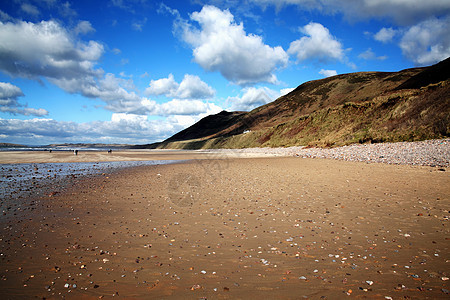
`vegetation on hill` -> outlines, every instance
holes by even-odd
[[[430,67],[409,69],[398,72],[363,72],[339,75],[302,84],[290,93],[270,103],[248,112],[223,112],[205,118],[161,143],[151,144],[151,148],[197,149],[206,148],[284,147],[298,145],[309,146],[330,147],[356,143],[410,141],[449,137],[450,62],[450,58]]]

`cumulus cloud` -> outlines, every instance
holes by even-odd
[[[104,79],[100,80],[98,88],[94,88],[86,92],[90,93],[85,95],[92,98],[100,98],[105,100],[106,104],[105,108],[116,113],[123,113],[141,115],[150,115],[167,116],[172,114],[181,115],[196,115],[206,113],[220,112],[222,109],[214,104],[197,100],[193,97],[188,97],[192,100],[184,100],[174,99],[168,102],[160,104],[153,100],[140,96],[134,92],[129,92],[128,90],[134,89],[132,81],[115,77],[113,74],[107,74]],[[188,92],[180,83],[174,93],[183,96],[195,95],[196,91],[194,87]],[[163,91],[160,88],[159,92]]]
[[[215,90],[197,76],[195,75],[186,74],[181,82],[182,83],[177,83],[174,78],[173,74],[169,74],[168,78],[164,78],[156,80],[151,80],[149,87],[144,91],[148,95],[157,95],[155,96],[164,95],[167,97],[182,99],[204,99],[213,97],[215,93]]]
[[[341,13],[349,20],[354,21],[362,19],[389,19],[401,27],[397,29],[390,27],[381,29],[373,36],[375,40],[385,43],[390,42],[396,37],[402,38],[399,45],[405,57],[418,65],[425,65],[435,63],[450,56],[449,55],[450,1],[444,0],[433,0],[429,1],[415,0],[326,0],[252,0],[253,2],[264,6],[273,5],[279,9],[288,5],[295,5],[304,10],[317,10],[321,12],[330,14]],[[315,54],[311,51],[309,56],[307,51],[301,48],[307,41],[313,46],[312,37],[309,42],[305,37],[292,43],[288,51],[289,55],[295,53],[300,61],[305,57],[309,58]],[[386,59],[386,56],[377,57],[370,52],[361,53],[359,57],[365,59]],[[335,42],[336,50],[334,57],[339,57],[339,46]],[[327,50],[319,48],[319,53]],[[323,52],[321,56],[328,57]]]
[[[327,77],[336,76],[337,75],[337,71],[335,70],[329,70],[321,69],[319,72],[319,74],[324,75],[322,76]]]
[[[18,98],[24,96],[24,94],[20,88],[16,86],[9,83],[0,82],[0,111],[9,113],[15,115],[24,115],[28,116],[32,115],[37,116],[43,116],[48,115],[48,111],[41,108],[37,109],[33,108],[29,108],[25,105],[23,105],[18,102]]]
[[[65,29],[54,21],[43,21],[38,23],[25,22],[21,21],[16,23],[0,23],[0,70],[11,76],[35,79],[45,78],[65,91],[71,93],[77,93],[90,98],[99,98],[106,103],[105,108],[115,112],[123,112],[141,114],[147,113],[147,108],[142,106],[143,99],[133,91],[134,87],[131,80],[120,79],[109,73],[104,74],[103,70],[94,68],[104,51],[103,45],[95,41],[83,42],[74,40],[73,36]],[[89,30],[91,24],[81,23],[81,30]]]
[[[137,92],[132,80],[120,78],[110,73],[104,74],[103,70],[94,68],[103,53],[103,46],[95,41],[83,42],[74,40],[70,33],[54,21],[43,21],[35,24],[30,22],[0,23],[0,70],[10,75],[32,79],[45,78],[67,92],[80,94],[86,97],[100,99],[105,103],[104,108],[116,113],[125,113],[139,115],[165,113],[166,109],[161,108],[156,102],[141,96]],[[198,99],[212,97],[216,92],[197,76],[187,74],[179,84],[173,80],[173,87],[160,87],[161,92],[180,99]],[[195,112],[206,112],[211,107],[192,102],[190,104]],[[88,32],[91,27],[90,23],[79,23],[78,32]],[[157,88],[154,94],[158,94],[158,85],[162,81],[154,81],[153,86]],[[189,103],[183,103],[182,114],[189,112],[186,108]],[[45,111],[37,111],[32,114],[45,114]]]
[[[153,95],[157,96],[162,95],[169,95],[169,98],[172,94],[176,93],[177,88],[178,89],[179,85],[175,80],[173,74],[169,74],[168,78],[163,78],[156,80],[151,80],[149,87],[144,91],[148,95]]]
[[[244,88],[242,96],[232,97],[228,97],[227,102],[231,103],[230,110],[235,111],[250,111],[255,108],[271,102],[280,96],[280,93],[270,89],[266,87],[254,88],[256,87],[250,87],[248,88]]]
[[[89,43],[75,42],[68,32],[55,21],[45,21],[34,23],[21,21],[16,23],[9,22],[5,23],[0,22],[0,55],[2,58],[0,61],[0,69],[9,75],[16,77],[23,77],[32,79],[36,79],[42,76],[51,79],[69,79],[98,76],[99,72],[93,68],[96,62],[103,53],[103,46],[95,41],[90,41]]]
[[[20,88],[9,83],[1,82],[0,83],[0,99],[3,101],[9,99],[17,99],[18,97],[25,96]]]
[[[58,85],[63,87],[66,91],[79,92],[84,96],[91,98],[97,98],[101,99],[106,103],[105,108],[114,112],[123,112],[137,114],[146,114],[148,111],[148,107],[143,106],[147,99],[140,96],[135,92],[130,90],[135,90],[134,85],[132,80],[128,79],[117,78],[114,74],[108,73],[102,78],[94,82],[86,82],[86,84],[78,82],[78,80],[72,81],[58,81]]]
[[[327,28],[318,23],[311,22],[298,30],[307,36],[305,36],[295,41],[291,42],[290,46],[287,52],[292,55],[296,56],[298,62],[310,59],[316,60],[320,62],[326,62],[338,60],[343,60],[344,56],[344,51],[340,42],[336,38],[332,36]]]
[[[191,21],[198,23],[200,29],[188,22],[177,17],[175,24],[175,29],[181,36],[184,41],[193,47],[193,51],[194,61],[207,71],[218,71],[226,78],[231,81],[242,85],[259,82],[266,82],[275,83],[277,80],[275,75],[273,74],[277,68],[286,66],[288,62],[288,56],[284,50],[280,47],[271,47],[265,44],[260,36],[252,34],[247,34],[242,23],[238,24],[234,21],[233,15],[227,10],[223,11],[213,6],[204,6],[200,12],[195,12],[190,15]],[[172,12],[173,16],[178,14]]]
[[[438,15],[442,16],[450,13],[450,1],[446,0],[431,0],[429,1],[417,0],[329,0],[251,0],[255,3],[265,6],[270,5],[274,5],[279,9],[287,5],[297,5],[300,9],[309,10],[317,10],[321,12],[330,14],[341,13],[349,20],[372,18],[388,18],[401,25],[410,25],[416,22],[425,20],[431,16]]]
[[[158,105],[155,111],[156,115],[191,115],[210,114],[214,114],[219,112],[223,110],[222,108],[218,106],[213,103],[206,103],[202,101],[198,100],[184,100],[174,99],[170,101],[159,105]]]
[[[209,86],[197,76],[193,75],[186,74],[184,77],[177,90],[176,96],[173,97],[184,99],[190,98],[191,99],[197,99],[208,98],[213,97],[215,93],[214,89]]]
[[[206,113],[217,110],[215,105],[210,103],[206,103],[199,100],[174,100],[161,104],[155,102],[155,101],[139,95],[133,91],[129,91],[135,89],[133,82],[129,79],[118,78],[113,74],[108,73],[104,78],[98,80],[97,84],[88,85],[82,92],[84,96],[91,98],[101,98],[106,104],[103,108],[116,113],[124,113],[138,115],[153,115],[166,116],[172,114],[187,115],[191,115]],[[198,91],[194,87],[190,89],[184,88],[180,83],[174,93],[180,96],[195,96]],[[154,89],[154,91],[163,92],[163,90],[170,93],[169,88],[160,86],[159,89]],[[71,82],[65,82],[67,90],[72,86]],[[153,85],[158,87],[158,84]]]
[[[397,33],[397,30],[396,30],[391,27],[392,28],[383,28],[377,32],[374,36],[374,39],[383,43],[386,43],[392,41],[392,40]]]
[[[95,29],[94,29],[89,21],[80,21],[77,25],[74,30],[74,32],[76,35],[81,34],[86,34],[91,32],[95,32]]]
[[[429,19],[409,28],[402,37],[399,45],[404,55],[411,60],[417,65],[426,65],[435,63],[447,58],[450,57],[450,16],[441,19],[435,18]]]

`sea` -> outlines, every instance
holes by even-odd
[[[131,167],[167,164],[179,162],[181,160],[149,160],[147,161],[121,161],[99,162],[81,162],[59,163],[31,163],[9,164],[0,164],[0,213],[7,214],[9,209],[20,209],[21,205],[26,205],[31,200],[37,200],[43,196],[48,197],[63,190],[66,186],[72,184],[81,177],[90,176],[102,176],[118,170]],[[13,151],[37,151],[32,148],[19,149],[14,147]],[[83,151],[97,151],[106,149],[92,148],[82,148]],[[54,151],[72,151],[76,149],[61,149],[59,148]],[[41,147],[39,150],[44,151]]]

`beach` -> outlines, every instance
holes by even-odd
[[[33,187],[28,195],[2,200],[0,292],[5,299],[32,298],[49,298],[94,299],[103,298],[150,299],[253,299],[259,297],[282,299],[338,299],[347,298],[390,299],[449,299],[450,243],[448,223],[450,203],[450,179],[446,167],[449,158],[444,152],[444,164],[393,164],[311,158],[304,153],[312,149],[298,149],[288,156],[264,151],[244,155],[240,153],[163,151],[151,154],[155,160],[164,159],[172,163],[107,169],[88,175],[66,176],[60,183],[36,188],[40,194],[33,194]],[[102,153],[32,153],[0,154],[2,164],[25,163],[46,163],[148,160],[150,155],[147,151]]]
[[[151,160],[155,161],[164,160],[208,159],[220,158],[243,157],[249,157],[274,156],[270,153],[249,153],[237,152],[221,153],[205,151],[187,150],[119,150],[109,153],[106,151],[101,151],[79,150],[78,154],[74,155],[73,151],[43,151],[0,151],[0,164],[25,163],[53,163],[86,162],[128,161],[144,161]]]

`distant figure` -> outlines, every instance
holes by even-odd
[[[78,150],[74,150],[74,155],[77,155],[78,154]]]
[[[108,152],[108,154],[112,153],[112,149],[109,149]]]
[[[49,153],[52,153],[52,149],[51,150],[50,148]]]

